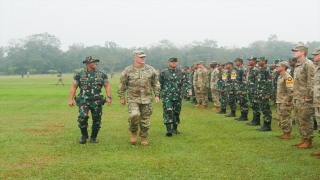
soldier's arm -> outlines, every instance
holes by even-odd
[[[118,86],[118,91],[117,93],[119,98],[120,96],[120,99],[125,99],[125,94],[127,87],[127,73],[125,69],[121,74],[120,78],[120,82]]]
[[[154,93],[156,97],[160,97],[160,85],[157,74],[156,73],[154,69],[153,73],[151,81],[152,81],[151,83]]]
[[[187,78],[187,74],[183,72],[183,81],[184,87],[185,87],[187,92],[192,92],[191,85],[191,84],[188,77]]]
[[[306,70],[307,74],[307,84],[306,95],[306,99],[312,99],[313,97],[314,80],[314,66],[311,64],[306,64],[307,72]]]
[[[241,77],[240,90],[240,91],[245,92],[247,91],[246,87],[247,83],[246,77],[246,73],[245,69],[242,69]]]

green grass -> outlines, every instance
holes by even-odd
[[[320,151],[320,143],[318,135],[315,130],[314,149],[303,150],[290,145],[301,140],[295,125],[293,129],[293,140],[280,140],[274,137],[282,133],[276,122],[272,122],[273,132],[258,132],[255,127],[248,126],[243,122],[239,122],[215,113],[210,110],[213,106],[211,102],[209,109],[196,109],[190,102],[184,101],[181,116],[180,134],[169,138],[165,136],[165,128],[162,122],[162,104],[153,103],[154,110],[151,120],[150,135],[148,139],[150,146],[130,145],[129,139],[127,106],[122,106],[116,96],[119,74],[116,74],[116,78],[110,80],[114,99],[111,106],[104,106],[101,131],[98,136],[99,143],[95,144],[88,143],[84,145],[78,143],[80,132],[77,126],[77,107],[72,108],[68,106],[69,91],[72,80],[72,74],[63,74],[65,86],[55,84],[58,80],[57,76],[45,75],[32,76],[28,79],[20,76],[0,76],[0,110],[1,114],[0,137],[0,179],[289,179],[320,179],[320,160],[310,156],[311,152]]]

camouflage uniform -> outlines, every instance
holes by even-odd
[[[55,84],[58,85],[59,83],[60,81],[63,85],[64,87],[63,79],[62,78],[62,74],[60,73],[56,76],[59,77],[58,82]]]
[[[206,68],[201,68],[203,69],[198,69],[195,75],[194,81],[196,86],[196,91],[195,91],[198,104],[201,105],[198,107],[202,106],[206,107],[208,102],[207,90],[206,85],[208,81],[208,77],[207,70]],[[200,62],[198,63],[202,63],[204,62]]]
[[[187,77],[186,78],[186,74],[179,69],[170,69],[168,68],[160,73],[159,78],[159,80],[161,88],[161,96],[163,107],[163,116],[164,124],[169,124],[169,125],[173,124],[173,133],[177,129],[177,125],[180,124],[180,120],[181,102],[181,91],[186,90],[187,92],[191,92],[191,85]],[[181,89],[184,88],[186,89]]]
[[[212,69],[208,69],[210,70],[207,69],[207,71],[208,79],[206,87],[207,89],[207,93],[208,101],[212,102],[211,86],[211,84],[210,86],[211,78]]]
[[[259,104],[259,111],[262,111],[263,115],[263,122],[264,122],[263,126],[259,129],[257,130],[262,131],[270,131],[271,129],[272,112],[270,108],[270,99],[265,99],[265,95],[270,95],[271,97],[272,89],[272,80],[271,73],[269,67],[265,66],[264,68],[260,67],[260,68],[257,75],[257,79],[255,83],[255,92],[254,94],[258,97],[256,98]],[[260,57],[259,61],[267,60],[266,59],[265,57]]]
[[[219,94],[216,88],[216,84],[218,80],[219,72],[219,71],[216,66],[216,68],[213,69],[211,73],[210,82],[210,86],[212,97],[213,102],[215,107],[220,107]]]
[[[313,105],[314,103],[315,110],[315,114],[317,125],[317,127],[319,135],[320,135],[320,102],[320,68],[317,64],[317,66],[315,66],[314,84]],[[319,47],[316,51],[311,54],[313,55],[319,55],[320,53],[320,49]]]
[[[236,92],[237,94],[236,83],[237,73],[235,68],[233,67],[229,70],[227,70],[227,78],[225,86],[226,88],[226,92],[228,96],[228,105],[230,106],[231,112],[231,113],[225,116],[229,117],[234,117],[236,116],[235,111],[236,113]],[[228,64],[234,64],[231,61],[229,62],[226,63]]]
[[[192,71],[191,70],[189,77],[189,81],[191,82],[192,90],[192,102],[190,103],[197,104],[197,102],[195,96],[195,87],[193,81],[194,83],[194,76],[196,75],[194,75],[196,71],[196,69]]]
[[[292,102],[293,98],[293,87],[294,83],[293,79],[288,72],[285,71],[281,76],[279,73],[279,77],[277,83],[277,93],[276,97],[277,108],[278,124],[285,134],[287,133],[291,133],[292,129],[291,118],[291,113],[292,105],[286,105],[286,102]],[[285,62],[280,62],[275,66],[282,66],[287,67],[287,63]]]
[[[140,137],[145,138],[148,136],[148,132],[150,124],[150,116],[153,112],[152,103],[153,98],[152,97],[152,89],[156,97],[159,97],[160,91],[160,86],[156,70],[152,67],[146,64],[142,67],[136,67],[133,65],[126,67],[122,73],[121,72],[120,83],[118,87],[118,95],[122,100],[125,96],[125,92],[127,92],[128,111],[130,115],[128,120],[129,124],[129,129],[132,133],[136,133],[138,130],[138,126],[140,126],[140,131],[139,133]]]
[[[223,69],[219,72],[216,86],[217,91],[218,89],[219,94],[220,106],[221,106],[219,114],[226,114],[227,99],[228,95],[227,94],[225,85],[227,80],[227,71],[224,69]],[[222,66],[222,64],[220,64],[217,66]],[[223,90],[224,90],[224,92],[220,92]]]
[[[240,117],[235,119],[236,120],[242,121],[243,120],[247,120],[248,108],[247,90],[246,85],[247,85],[246,74],[246,70],[242,67],[235,67],[236,73],[237,73],[236,80],[236,84],[235,82],[236,87],[236,91],[237,101],[239,103],[241,111],[241,115]],[[238,58],[234,61],[240,61],[242,62],[243,60],[239,58]],[[242,94],[244,92],[247,94]]]

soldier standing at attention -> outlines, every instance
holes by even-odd
[[[259,70],[257,66],[256,67],[257,61],[257,57],[251,57],[247,60],[249,60],[249,64],[247,72],[248,76],[247,81],[247,85],[248,95],[250,103],[250,107],[252,108],[253,112],[253,120],[250,122],[246,123],[247,125],[256,126],[260,125],[260,114],[259,106],[258,102],[256,98],[254,98],[255,90],[255,86],[257,79],[257,74]]]
[[[291,130],[292,132],[291,115],[291,111],[293,103],[293,89],[294,81],[290,74],[286,71],[288,67],[288,63],[286,62],[281,62],[277,63],[276,68],[279,73],[279,77],[277,83],[277,97],[276,101],[277,105],[277,117],[279,127],[283,130],[283,135],[277,136],[275,136],[281,139],[292,139]]]
[[[219,65],[218,63],[218,69],[219,71],[218,78],[216,86],[216,88],[219,93],[220,107],[220,111],[216,113],[219,114],[226,114],[227,98],[228,97],[227,93],[225,89],[226,89],[225,84],[226,86],[227,76],[227,71],[225,69],[225,65],[224,63],[220,63]]]
[[[297,62],[297,58],[289,58],[288,62],[289,62],[290,69],[289,73],[292,78],[294,78],[294,72]],[[296,124],[295,121],[296,123],[295,118],[295,114],[294,116],[294,120],[292,121],[292,125],[295,125]],[[294,109],[294,105],[292,108]]]
[[[271,73],[269,67],[267,67],[267,60],[265,57],[261,57],[257,59],[259,67],[260,68],[257,75],[257,79],[255,85],[255,89],[254,98],[258,100],[259,106],[259,111],[263,113],[263,126],[260,128],[256,130],[260,131],[272,131],[271,127],[272,113],[270,107],[270,98],[272,91],[272,78]]]
[[[247,121],[248,119],[248,108],[247,91],[246,84],[247,86],[246,75],[246,71],[243,66],[243,59],[239,58],[235,58],[237,59],[234,61],[236,64],[236,68],[235,68],[237,73],[236,80],[236,94],[237,100],[240,106],[241,111],[241,115],[239,118],[235,118],[235,120],[242,121]]]
[[[230,114],[224,115],[227,117],[236,117],[236,84],[237,74],[235,69],[233,66],[233,62],[229,61],[226,64],[227,76],[226,85],[226,92],[228,97],[227,99],[228,105],[229,105],[231,110]]]
[[[189,96],[192,96],[191,85],[187,77],[185,72],[183,72],[179,69],[177,69],[178,63],[178,59],[173,57],[168,59],[168,68],[161,72],[159,76],[159,80],[161,89],[161,98],[163,106],[163,115],[164,123],[166,126],[167,131],[166,135],[171,137],[172,133],[179,134],[179,131],[177,129],[179,123],[180,125],[180,113],[182,104],[181,92],[186,90]]]
[[[141,146],[147,146],[148,144],[147,138],[150,124],[150,116],[153,112],[152,103],[152,89],[155,95],[155,100],[157,104],[159,102],[160,86],[156,70],[152,67],[144,63],[146,56],[144,51],[133,51],[134,64],[125,68],[122,72],[120,79],[120,83],[118,87],[118,95],[120,98],[120,102],[122,105],[126,105],[125,92],[127,92],[128,110],[130,115],[128,120],[129,124],[129,131],[131,132],[130,139],[130,144],[136,144],[137,140],[137,136],[138,126],[140,126],[140,130],[139,135],[141,138]]]
[[[294,103],[294,108],[296,120],[296,124],[300,135],[303,141],[292,145],[300,148],[312,148],[312,138],[314,137],[313,132],[313,126],[312,117],[314,114],[313,98],[314,80],[314,71],[315,67],[312,61],[311,61],[306,58],[308,51],[308,47],[304,46],[297,46],[293,49],[292,49],[294,57],[298,59],[298,63],[294,72],[294,91],[293,95]]]
[[[211,87],[210,83],[211,81],[211,77],[212,69],[210,65],[210,64],[206,67],[208,76],[207,86],[206,84],[207,90],[208,102],[213,102],[212,99],[211,88],[209,87]]]
[[[71,107],[75,105],[73,100],[78,86],[80,87],[80,92],[76,98],[77,106],[79,106],[78,125],[81,131],[82,136],[81,137],[79,143],[85,144],[88,137],[88,133],[87,129],[88,125],[88,111],[91,110],[92,120],[92,131],[91,135],[90,142],[94,143],[98,142],[96,138],[101,127],[102,106],[106,101],[109,106],[112,100],[111,93],[111,88],[108,79],[107,75],[97,69],[96,70],[98,60],[94,56],[90,56],[85,58],[83,62],[88,67],[84,70],[75,74],[73,82],[71,86],[69,100],[69,106]],[[105,91],[108,97],[105,99],[101,91],[102,87],[105,87]]]
[[[317,63],[317,64],[315,68],[314,83],[314,89],[313,102],[315,109],[315,115],[318,126],[320,125],[320,90],[320,48],[318,48],[312,53],[314,61]],[[311,156],[317,156],[319,160],[320,158],[320,152],[315,152],[311,153]],[[319,136],[320,134],[320,130],[318,130]]]
[[[56,76],[59,77],[58,82],[55,84],[58,85],[60,81],[63,85],[64,87],[64,84],[62,80],[62,75],[60,71],[59,74]]]
[[[201,60],[198,64],[198,68],[195,79],[196,89],[196,95],[198,104],[198,108],[207,108],[208,98],[207,90],[206,86],[208,81],[208,77],[207,70],[204,66],[204,62],[202,61]]]
[[[279,62],[283,62],[282,61],[281,59],[277,59],[275,60],[273,65],[275,66],[273,70],[272,71],[270,67],[270,69],[272,74],[272,93],[271,97],[274,103],[274,105],[276,105],[276,101],[277,89],[277,81],[279,76],[279,72],[277,71],[276,66]]]
[[[194,103],[196,108],[197,106],[198,108],[199,104],[198,99],[197,86],[196,84],[198,80],[198,74],[199,68],[198,63],[197,61],[194,65],[195,68],[193,74],[192,78],[193,78],[191,82],[192,82],[193,86],[194,95],[192,103],[193,101]]]
[[[217,67],[215,66],[217,66],[217,62],[216,61],[212,61],[210,65],[212,69],[210,80],[210,86],[212,97],[214,107],[215,108],[211,109],[215,111],[220,109],[220,105],[219,96],[218,90],[216,88],[216,84],[218,79],[219,71]]]

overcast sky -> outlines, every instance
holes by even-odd
[[[234,1],[159,1],[111,1],[103,0],[97,1],[89,0],[85,1],[59,0],[51,1],[43,0],[39,1],[25,0],[0,0],[0,46],[7,46],[10,39],[19,39],[34,34],[47,32],[61,39],[62,45],[61,49],[65,50],[74,43],[83,43],[87,46],[96,45],[104,45],[105,41],[112,41],[122,47],[140,47],[156,43],[164,39],[168,39],[178,46],[196,41],[203,41],[207,38],[218,42],[218,46],[239,47],[244,47],[257,40],[267,40],[271,34],[276,34],[279,40],[294,42],[320,41],[320,0],[303,0],[297,1],[293,0],[263,1],[246,1],[242,0]]]

